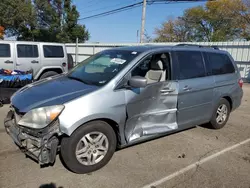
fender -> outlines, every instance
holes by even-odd
[[[64,72],[65,72],[64,68],[60,66],[45,66],[43,67],[39,70],[39,71],[34,74],[34,80],[37,80],[41,75],[44,70],[51,69],[61,69],[63,73]]]
[[[117,116],[110,114],[102,113],[100,114],[95,114],[87,116],[74,123],[73,125],[67,128],[67,127],[63,125],[63,121],[62,119],[62,124],[60,124],[60,128],[61,132],[69,136],[79,127],[82,126],[84,126],[84,124],[90,121],[93,121],[99,119],[108,119],[113,121],[116,122],[116,123],[119,128],[119,124],[118,122],[119,120],[115,117]],[[59,119],[61,123],[60,115],[59,118]]]

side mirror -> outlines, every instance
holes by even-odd
[[[130,81],[129,79],[128,85],[134,88],[142,88],[146,87],[147,83],[147,79],[145,77],[137,76],[133,76],[135,77],[131,77]]]

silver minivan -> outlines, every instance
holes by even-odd
[[[70,69],[72,65],[68,61],[68,56],[66,52],[66,48],[64,44],[60,43],[52,43],[21,41],[0,41],[0,69],[14,70],[27,71],[31,71],[32,69],[34,80],[41,79],[66,72],[67,72],[69,67]]]
[[[55,76],[30,84],[16,92],[11,99],[11,108],[5,120],[6,131],[25,154],[36,160],[41,164],[53,164],[58,152],[67,168],[76,173],[87,173],[99,169],[108,163],[116,149],[154,138],[172,133],[202,124],[207,123],[216,129],[222,128],[227,122],[231,112],[240,106],[243,94],[242,87],[243,83],[236,65],[229,54],[216,48],[197,46],[180,45],[176,46],[142,46],[115,48],[103,51],[85,60],[66,74]]]

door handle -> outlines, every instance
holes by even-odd
[[[38,61],[34,60],[32,61],[30,62],[32,63],[40,63]]]
[[[3,63],[9,64],[13,64],[13,61],[8,60]]]
[[[183,91],[190,91],[192,88],[188,86],[185,86],[183,89]]]
[[[168,94],[175,91],[175,89],[165,88],[166,89],[162,89],[161,92],[163,95],[166,94]]]

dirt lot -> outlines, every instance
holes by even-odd
[[[36,188],[40,187],[51,188],[57,188],[61,187],[65,188],[90,187],[149,187],[153,188],[157,187],[180,188],[186,187],[190,188],[201,187],[218,188],[222,187],[231,188],[250,188],[250,86],[244,86],[244,98],[242,102],[242,106],[236,111],[231,114],[231,117],[226,127],[220,130],[213,130],[199,126],[195,128],[138,145],[121,150],[115,153],[109,164],[100,170],[90,174],[82,175],[73,174],[65,169],[58,158],[54,166],[50,167],[42,168],[19,151],[5,132],[3,125],[3,119],[7,112],[8,107],[0,108],[0,187],[17,187],[22,188],[27,187]]]

